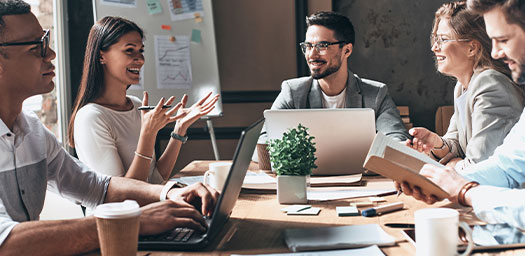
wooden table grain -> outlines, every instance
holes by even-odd
[[[402,201],[405,205],[404,209],[375,217],[364,217],[360,216],[346,217],[338,217],[335,208],[339,206],[348,206],[350,202],[358,200],[354,199],[337,200],[326,202],[309,202],[312,206],[322,208],[318,216],[288,216],[279,210],[285,206],[278,204],[275,193],[251,193],[243,190],[232,212],[231,218],[211,245],[198,252],[172,252],[142,251],[137,254],[141,256],[170,255],[220,255],[243,254],[284,253],[289,251],[284,241],[283,230],[290,228],[300,228],[377,223],[386,231],[397,239],[397,245],[388,247],[380,247],[386,255],[415,255],[415,248],[411,243],[407,242],[400,229],[385,227],[384,223],[414,223],[414,212],[419,209],[431,207],[447,207],[459,209],[461,219],[470,224],[475,224],[480,222],[474,217],[470,208],[463,208],[449,202],[440,202],[430,206],[402,194],[398,197],[394,195],[384,196],[388,203]],[[209,164],[216,161],[193,161],[182,170],[177,176],[185,176],[202,175],[207,169]],[[374,177],[364,177],[367,183],[366,187],[376,188],[392,182],[386,178]],[[525,249],[477,253],[475,255],[525,255]],[[258,170],[257,164],[251,162],[249,170]]]

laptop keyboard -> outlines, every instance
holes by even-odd
[[[171,241],[176,242],[187,242],[192,236],[195,232],[195,230],[189,228],[185,228],[179,227],[181,228],[176,228],[170,231],[157,235],[148,236],[144,236],[139,239],[142,241],[158,241],[167,242]],[[210,223],[211,219],[206,216],[204,216],[209,228]]]

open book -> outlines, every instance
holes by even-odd
[[[421,188],[422,192],[428,195],[432,194],[441,200],[446,198],[450,195],[437,185],[425,177],[418,173],[424,164],[432,164],[443,168],[445,167],[428,156],[413,149],[378,132],[369,151],[364,164],[364,168],[394,180],[401,183],[406,182],[413,186],[417,186]]]

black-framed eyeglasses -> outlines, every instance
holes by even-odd
[[[0,43],[0,46],[11,46],[30,45],[36,44],[40,45],[40,51],[41,57],[45,57],[47,53],[47,49],[49,48],[50,36],[50,31],[51,30],[48,29],[44,30],[44,34],[40,40],[38,41],[15,42]]]
[[[326,54],[326,51],[329,46],[334,45],[345,44],[348,42],[344,41],[339,41],[335,42],[321,42],[314,44],[306,42],[302,42],[298,45],[300,46],[303,53],[304,54],[308,54],[306,53],[310,52],[314,47],[320,55],[322,55]]]

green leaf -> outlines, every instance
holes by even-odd
[[[273,166],[276,171],[277,175],[297,175],[302,176],[311,174],[312,169],[317,168],[315,164],[316,159],[315,154],[316,150],[314,141],[315,137],[309,135],[307,128],[300,123],[297,128],[293,128],[284,133],[281,139],[270,140],[268,147],[270,155],[270,160]]]

